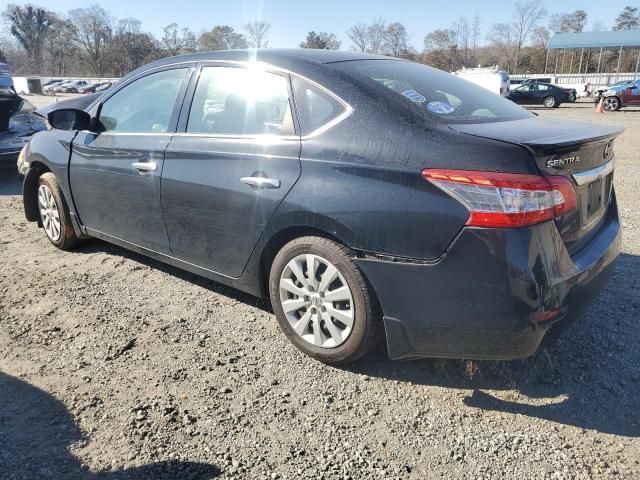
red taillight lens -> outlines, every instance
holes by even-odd
[[[577,208],[577,200],[575,190],[570,180],[566,177],[487,172],[477,171],[432,169],[426,169],[421,172],[423,177],[462,203],[471,212],[466,225],[488,227],[517,227],[536,224],[565,214]]]

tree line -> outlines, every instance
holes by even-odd
[[[116,19],[110,12],[96,4],[59,14],[48,9],[31,4],[9,4],[2,14],[5,28],[0,37],[0,61],[9,61],[17,74],[37,74],[51,76],[121,76],[134,69],[157,58],[199,51],[245,48],[267,48],[271,26],[268,22],[257,20],[246,23],[239,32],[229,25],[217,25],[196,34],[189,28],[172,23],[164,27],[160,39],[144,31],[141,21],[135,18]],[[423,50],[417,51],[411,44],[411,36],[402,23],[376,19],[368,23],[356,23],[345,32],[351,43],[348,47],[352,50],[406,58],[450,71],[465,67],[498,65],[513,74],[530,72],[559,71],[560,55],[564,55],[561,69],[577,69],[576,52],[571,52],[570,60],[560,51],[548,52],[549,41],[555,32],[584,32],[589,18],[584,9],[549,16],[542,0],[531,0],[515,4],[511,22],[492,23],[484,33],[479,15],[470,18],[463,15],[448,28],[437,29],[426,34],[423,40]],[[342,46],[335,33],[310,31],[298,47],[305,48],[338,49]],[[626,6],[616,19],[612,30],[640,29],[640,15],[637,7]],[[617,64],[617,50],[608,50],[603,54],[601,70],[611,71]],[[599,58],[591,52],[582,61],[582,71],[594,71]],[[621,61],[621,71],[633,71],[636,57],[628,51]],[[596,31],[608,29],[597,20],[590,28]]]

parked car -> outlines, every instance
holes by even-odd
[[[464,68],[455,72],[455,75],[483,87],[492,92],[503,96],[507,96],[510,89],[510,80],[509,75],[506,71],[498,69],[497,67],[487,67],[483,68]]]
[[[555,84],[553,84],[545,78],[528,78],[522,81],[520,85],[546,84],[566,91],[569,93],[568,102],[575,102],[578,97],[578,93],[575,88],[568,86],[562,86]],[[537,90],[546,90],[544,88]]]
[[[580,98],[588,97],[592,94],[590,85],[588,82],[562,83],[568,79],[562,77],[551,76],[547,77],[520,78],[511,79],[511,88],[513,89],[517,86],[532,83],[542,83],[551,84],[559,88],[567,89],[573,92],[575,99]]]
[[[43,87],[43,93],[46,95],[51,95],[55,93],[59,87],[66,83],[65,81],[58,81],[51,83]]]
[[[632,80],[626,81],[618,82],[610,86],[604,91],[601,90],[597,92],[594,100],[596,105],[600,104],[600,99],[604,98],[604,109],[607,111],[616,111],[623,107],[627,106],[640,105],[640,80]]]
[[[88,82],[84,80],[72,80],[74,81],[67,82],[57,88],[55,92],[66,93],[78,93],[78,89],[87,86]]]
[[[103,83],[99,85],[95,88],[95,92],[102,92],[110,88],[113,84],[112,82],[103,82]]]
[[[518,104],[531,105],[543,105],[548,108],[555,108],[566,102],[572,101],[572,92],[566,89],[560,88],[550,84],[531,82],[520,86],[510,92],[507,96],[508,99]]]
[[[51,79],[46,82],[47,83],[42,84],[42,88],[47,87],[51,85],[60,83],[63,81],[59,79]]]
[[[0,88],[0,165],[15,164],[19,153],[34,133],[44,130],[47,128],[44,118],[34,113],[34,107],[27,101],[23,99],[11,88]]]
[[[26,218],[39,224],[52,245],[68,251],[93,236],[270,300],[281,328],[295,346],[312,357],[331,364],[351,362],[373,348],[384,325],[389,356],[394,359],[429,356],[504,359],[525,357],[583,314],[611,274],[620,249],[620,225],[613,183],[613,144],[620,127],[540,118],[515,104],[448,73],[405,60],[343,51],[265,49],[199,53],[162,59],[134,71],[83,109],[60,107],[47,113],[52,129],[34,135],[19,159]]]
[[[95,83],[78,88],[78,93],[85,94],[91,93],[95,93],[97,91],[102,91],[106,89],[110,86],[111,86],[111,82],[98,82],[96,83]]]

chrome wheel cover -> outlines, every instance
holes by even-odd
[[[40,185],[38,191],[38,201],[41,220],[47,236],[50,240],[55,241],[59,240],[61,234],[60,217],[58,207],[54,197],[48,186],[44,185]]]
[[[280,302],[287,320],[294,331],[307,342],[317,347],[326,348],[335,348],[346,341],[353,329],[355,314],[355,309],[351,292],[345,278],[328,260],[313,254],[302,254],[290,260],[282,272],[279,282]]]

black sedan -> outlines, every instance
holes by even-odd
[[[45,130],[47,126],[44,118],[34,113],[34,107],[27,101],[23,99],[11,88],[0,88],[0,164],[15,164],[18,155],[33,134],[39,131]]]
[[[608,279],[620,249],[620,225],[612,181],[614,140],[620,128],[538,118],[515,104],[445,72],[407,61],[353,52],[269,49],[202,53],[163,59],[134,71],[84,109],[61,108],[47,114],[53,129],[34,135],[22,157],[23,195],[27,219],[39,223],[51,243],[61,249],[74,249],[82,240],[93,236],[270,300],[282,330],[298,349],[324,362],[336,364],[353,361],[370,350],[384,333],[390,357],[396,359],[428,356],[497,359],[525,357],[534,353],[544,339],[579,317]]]
[[[575,101],[575,90],[571,89],[565,89],[551,84],[545,83],[532,82],[524,84],[510,91],[506,98],[518,104],[531,105],[543,105],[548,108],[554,108],[559,106],[563,103]]]

